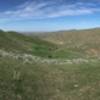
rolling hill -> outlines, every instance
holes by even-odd
[[[15,32],[5,32],[1,30],[0,33],[0,49],[2,49],[8,51],[19,52],[31,54],[43,56],[44,55],[46,55],[46,51],[48,53],[49,51],[55,49],[56,47],[57,46],[53,44],[46,41],[42,40],[35,36],[34,37],[23,35],[19,33]]]
[[[59,48],[59,53],[60,51],[63,52],[67,52],[67,50],[70,55],[70,51],[75,52],[76,52],[77,56],[79,52],[80,53],[86,56],[100,56],[100,29],[98,28],[94,28],[96,29],[79,30],[65,31],[59,32],[49,33],[42,36],[43,39],[50,42],[55,44],[59,46],[60,50]],[[63,55],[62,53],[61,55]]]
[[[99,51],[100,45],[100,30],[98,29],[92,29],[88,30],[72,31],[48,33],[35,36],[31,35],[27,36],[16,32],[8,32],[0,31],[0,100],[100,100],[100,88],[99,90],[100,84],[100,49]]]

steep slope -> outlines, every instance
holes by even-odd
[[[40,53],[44,52],[46,53],[45,51],[49,52],[47,51],[51,48],[53,48],[56,46],[50,43],[40,39],[35,36],[34,37],[28,36],[23,35],[16,32],[8,32],[0,31],[0,49],[6,50],[7,51],[22,52],[28,53],[36,55],[40,55],[41,57]]]

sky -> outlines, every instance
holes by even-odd
[[[0,0],[0,29],[8,30],[21,31],[25,31],[31,32],[35,31],[39,32],[44,31],[57,31],[61,30],[80,29],[84,29],[91,28],[100,27],[100,0]]]

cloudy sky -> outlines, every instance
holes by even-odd
[[[100,0],[0,0],[0,28],[3,29],[7,30],[26,31],[51,31],[60,30],[75,29],[79,29],[96,27],[100,27]]]

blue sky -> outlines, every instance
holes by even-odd
[[[50,31],[76,29],[82,29],[89,28],[100,27],[100,0],[0,0],[0,29],[8,30],[23,31]]]

